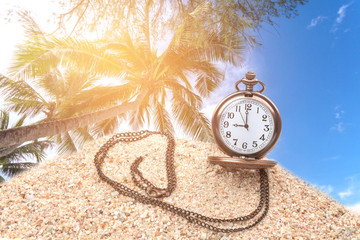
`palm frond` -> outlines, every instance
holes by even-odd
[[[246,49],[244,41],[234,34],[230,34],[224,35],[221,31],[217,30],[202,32],[202,37],[198,38],[199,32],[194,30],[192,25],[186,22],[184,22],[175,35],[169,46],[169,51],[163,52],[167,55],[167,59],[172,65],[188,63],[188,67],[192,65],[191,62],[194,60],[198,60],[205,59],[212,62],[216,62],[219,61],[231,63],[233,65],[238,65],[243,61],[242,57]],[[196,41],[193,39],[199,39]]]
[[[17,144],[4,148],[0,148],[0,164],[6,163],[11,164],[15,163],[20,161],[20,162],[28,159],[34,156],[37,162],[42,161],[45,157],[44,150],[52,145],[52,142],[44,140],[41,141],[35,140],[31,142],[24,144]],[[9,113],[5,112],[6,111],[1,111],[0,119],[1,123],[2,130],[8,129],[9,119]],[[17,120],[13,127],[18,127],[22,126],[25,120],[26,114]]]
[[[10,67],[10,76],[16,80],[20,79],[24,81],[28,79],[34,78],[38,76],[44,75],[48,73],[58,65],[60,61],[60,57],[56,56],[55,52],[48,48],[53,44],[45,40],[43,36],[34,36],[33,38],[26,41],[22,44],[18,46],[12,65]]]
[[[0,184],[4,182],[5,180],[1,175],[0,178]]]
[[[27,162],[23,162],[19,163],[10,163],[0,164],[1,167],[0,170],[1,173],[9,177],[11,177],[29,169],[37,165],[37,163]],[[1,178],[0,181],[1,183]]]
[[[0,130],[4,130],[8,128],[9,122],[9,114],[5,111],[0,111],[0,119],[1,121]]]
[[[57,68],[52,68],[49,72],[42,75],[37,76],[33,83],[36,89],[40,89],[42,92],[44,97],[45,97],[50,101],[57,102],[59,97],[62,97],[66,91],[66,86],[67,88],[65,81],[61,78],[61,74]]]
[[[75,102],[72,106],[67,109],[64,109],[64,113],[63,116],[67,116],[64,114],[71,115],[76,114],[80,112],[88,112],[101,109],[112,106],[116,105],[120,102],[124,102],[128,101],[134,97],[138,89],[138,88],[131,83],[127,83],[122,85],[116,86],[99,86],[81,91],[80,93],[73,98],[72,102]]]
[[[196,82],[195,88],[199,93],[202,97],[209,97],[210,93],[211,93],[218,87],[221,82],[223,78],[223,76],[215,66],[211,63],[202,61],[202,62],[195,64],[194,65],[194,72],[198,74],[197,75],[195,82]]]
[[[141,76],[135,71],[134,71],[128,66],[126,61],[118,54],[114,54],[110,51],[104,51],[104,45],[99,42],[90,42],[83,40],[78,40],[71,38],[64,39],[53,39],[53,45],[50,49],[57,54],[64,57],[63,61],[69,61],[77,64],[79,68],[83,69],[90,70],[99,75],[108,76],[118,76],[119,72],[126,72],[130,74]]]
[[[94,139],[92,135],[89,132],[89,130],[87,126],[70,131],[66,132],[50,138],[51,140],[55,140],[57,143],[57,151],[60,155],[64,155],[76,152],[82,148],[84,144]]]
[[[151,64],[147,60],[150,53],[149,49],[147,49],[147,43],[142,39],[137,39],[134,41],[131,37],[128,31],[123,31],[123,32],[116,34],[114,38],[115,41],[110,42],[105,44],[103,48],[107,52],[111,52],[125,60],[128,65],[129,66],[134,69],[146,69]]]
[[[202,104],[203,104],[202,99],[201,97],[194,92],[192,91],[188,88],[179,83],[174,79],[167,79],[164,83],[165,87],[166,87],[171,90],[172,93],[177,94],[182,97],[182,98],[192,106],[196,107],[197,108],[201,108]]]
[[[81,148],[85,145],[84,144],[95,139],[93,137],[89,132],[89,128],[86,126],[79,128],[75,130],[71,131],[72,138],[76,144],[78,150],[79,149],[83,149]]]
[[[58,134],[56,137],[57,147],[56,149],[57,151],[60,155],[64,155],[72,153],[77,152],[77,148],[69,132],[66,132],[62,134]]]
[[[124,71],[136,75],[137,73],[128,68],[126,62],[122,60],[122,58],[108,51],[104,51],[102,42],[91,42],[84,40],[78,40],[73,38],[59,39],[55,37],[48,37],[45,42],[39,37],[34,40],[30,40],[19,46],[14,62],[10,69],[11,76],[16,79],[26,79],[47,74],[61,62],[65,64],[69,63],[76,64],[78,68],[87,70],[91,69],[94,73],[105,76],[118,75],[119,72]]]
[[[93,87],[95,82],[99,80],[100,79],[89,71],[81,71],[74,69],[73,69],[69,66],[67,66],[67,71],[65,71],[64,77],[63,79],[65,83],[65,85],[69,87],[70,88],[67,94],[68,96],[77,94],[86,89]]]
[[[27,116],[25,115],[21,117],[16,123],[13,127],[18,127],[22,126]]]
[[[29,117],[34,117],[41,113],[46,111],[46,105],[43,103],[36,100],[23,99],[15,98],[10,98],[6,104],[7,110],[16,112],[20,114],[24,114],[28,116]]]
[[[174,134],[174,128],[172,124],[170,115],[166,109],[165,109],[164,105],[158,102],[156,102],[155,105],[153,112],[154,116],[153,119],[156,130],[169,133],[172,134]]]
[[[94,136],[98,137],[102,137],[111,133],[115,132],[115,131],[119,125],[119,118],[125,118],[127,114],[123,114],[114,118],[108,119],[98,123],[91,127],[91,132]]]
[[[8,98],[12,98],[27,99],[36,100],[44,102],[46,102],[36,90],[30,86],[27,82],[23,81],[15,81],[3,75],[0,75],[0,87],[2,90],[2,94],[3,94]]]
[[[210,126],[209,121],[204,114],[200,112],[198,108],[190,104],[181,96],[176,93],[173,93],[172,100],[174,104],[172,107],[172,111],[177,121],[177,122],[184,131],[184,133],[190,136],[193,136],[194,139],[204,141],[212,141],[212,134]]]
[[[135,130],[137,130],[143,127],[146,122],[148,124],[150,121],[150,108],[151,110],[150,101],[149,102],[151,93],[148,93],[144,98],[139,105],[139,106],[129,117],[129,122],[131,127]]]
[[[19,147],[15,149],[9,154],[0,158],[0,162],[3,163],[12,163],[20,161],[25,160],[33,156],[35,156],[38,162],[43,160],[44,158],[45,160],[45,155],[44,150],[52,145],[52,141],[38,141],[36,140],[32,142],[22,145]]]

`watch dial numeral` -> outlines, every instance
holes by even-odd
[[[265,140],[265,135],[263,133],[262,135],[259,139],[263,141]]]
[[[267,115],[263,115],[262,117],[262,121],[267,121],[267,117],[269,117]]]
[[[245,104],[245,110],[251,110],[252,106],[252,104]]]
[[[236,105],[236,112],[241,112],[241,106],[240,105]]]
[[[232,112],[228,112],[227,118],[228,116],[229,119],[233,119],[234,117],[234,113]]]
[[[244,142],[242,145],[243,150],[244,149],[247,149],[248,144],[246,143],[248,142]]]
[[[237,145],[238,139],[233,139],[234,143],[234,145]]]
[[[265,125],[264,131],[267,132],[270,130],[269,125]]]
[[[230,122],[226,121],[224,123],[224,128],[225,128],[229,127],[229,123]]]
[[[259,112],[259,107],[257,107],[257,115]]]
[[[229,138],[231,137],[231,132],[229,131],[226,132],[226,137]]]
[[[252,147],[255,148],[258,146],[257,141],[253,141]]]

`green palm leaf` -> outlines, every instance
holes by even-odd
[[[212,141],[212,134],[208,119],[206,118],[204,114],[200,112],[198,108],[190,104],[181,96],[174,92],[172,100],[174,104],[172,110],[176,119],[179,124],[183,129],[185,134],[192,136],[197,140],[206,141]]]
[[[137,130],[141,128],[145,125],[145,123],[149,124],[150,122],[150,112],[151,108],[150,103],[150,93],[148,93],[140,103],[138,107],[129,117],[129,123],[131,127],[135,130]]]
[[[39,162],[45,159],[45,155],[44,150],[52,145],[52,142],[48,141],[39,141],[35,140],[35,141],[20,146],[16,146],[16,148],[12,149],[10,153],[9,153],[4,156],[0,157],[0,165],[1,167],[0,172],[10,177],[35,165],[34,163],[26,162],[25,161],[30,158],[35,157],[36,162]],[[22,119],[18,120],[18,124],[22,124]]]
[[[119,125],[119,119],[123,119],[127,116],[124,114],[123,114],[116,117],[102,121],[97,123],[93,126],[91,128],[91,133],[96,137],[101,137],[112,133],[116,131],[116,130]]]
[[[8,98],[28,99],[37,100],[45,103],[46,102],[37,91],[26,82],[24,81],[15,81],[5,76],[0,74],[0,88],[3,89],[3,94]]]
[[[171,134],[174,134],[174,128],[171,119],[170,115],[166,110],[164,106],[165,105],[158,102],[157,102],[153,111],[153,120],[155,127],[158,131],[167,132]]]
[[[1,167],[0,172],[5,175],[9,177],[16,175],[33,167],[37,165],[36,163],[28,162],[23,162],[19,163],[6,163],[1,165]],[[4,181],[4,180],[1,176],[0,179],[0,183]]]
[[[8,113],[4,111],[0,111],[0,119],[1,121],[0,130],[4,130],[8,128],[9,122],[9,115]]]
[[[57,149],[56,149],[59,154],[64,155],[72,153],[77,151],[77,148],[75,143],[72,138],[72,137],[69,132],[64,132],[66,133],[59,134],[56,136],[56,140],[52,137],[51,136],[50,140],[55,140],[57,144]]]
[[[98,86],[94,88],[82,90],[81,94],[77,95],[73,100],[74,104],[71,106],[71,110],[76,113],[77,112],[86,111],[88,112],[104,108],[115,105],[121,102],[127,101],[131,99],[135,96],[137,88],[131,83],[128,83],[117,86]]]
[[[45,157],[44,149],[45,149],[51,146],[51,141],[45,141],[36,141],[22,145],[14,150],[9,154],[5,156],[0,158],[0,162],[5,163],[15,162],[20,161],[24,159],[26,159],[32,156],[36,156],[36,160],[39,162],[43,160]]]
[[[6,106],[8,111],[12,111],[16,112],[20,114],[25,114],[30,117],[34,117],[39,114],[46,111],[46,104],[45,106],[43,102],[40,102],[36,100],[22,99],[16,98],[13,98],[9,99],[5,106]]]
[[[196,107],[197,108],[201,108],[202,104],[203,104],[202,99],[201,97],[192,91],[188,88],[182,85],[175,80],[168,80],[164,82],[164,84],[172,93],[177,94],[180,96],[187,102],[192,106]]]
[[[209,97],[210,93],[211,93],[218,87],[221,82],[223,78],[223,76],[219,71],[214,65],[214,64],[207,62],[201,62],[197,64],[194,64],[194,70],[197,74],[195,82],[196,82],[195,89],[199,92],[200,96],[205,97]]]

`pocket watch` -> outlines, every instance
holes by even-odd
[[[212,118],[211,125],[215,142],[223,153],[229,157],[219,156],[208,156],[209,163],[218,164],[227,168],[266,168],[275,166],[277,162],[265,159],[265,155],[273,149],[279,139],[281,131],[281,119],[279,111],[273,102],[262,93],[265,89],[265,84],[255,78],[254,72],[248,72],[245,77],[235,83],[235,87],[237,91],[224,98],[216,107]],[[256,84],[260,84],[262,88],[258,91],[252,90]],[[241,83],[245,85],[245,90],[238,89]]]

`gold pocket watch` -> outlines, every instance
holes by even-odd
[[[276,165],[275,161],[265,159],[265,155],[273,149],[279,139],[281,131],[281,119],[279,111],[273,102],[261,93],[265,90],[265,84],[255,78],[254,72],[248,72],[244,78],[235,83],[235,87],[237,91],[224,98],[217,106],[214,111],[211,124],[214,137],[216,143],[222,152],[229,156],[208,156],[209,163],[218,164],[227,168],[246,168],[255,169],[272,167]],[[263,88],[258,91],[254,91],[253,88],[258,82]],[[240,90],[238,85],[242,82],[245,86],[245,90]]]

